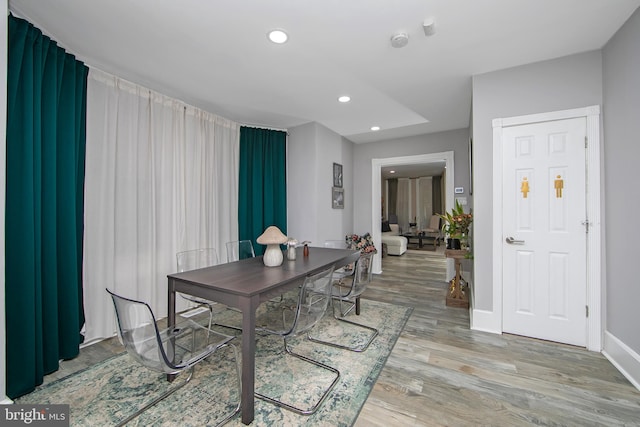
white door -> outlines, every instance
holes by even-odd
[[[585,162],[586,118],[576,118],[509,127],[504,127],[502,141],[503,163],[503,331],[510,333],[581,346],[586,346],[586,303],[587,297],[586,274],[586,229],[584,223],[586,216],[586,166]]]

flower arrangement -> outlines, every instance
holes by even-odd
[[[442,231],[452,238],[464,238],[468,237],[470,226],[473,220],[473,216],[471,212],[465,213],[463,208],[456,199],[455,206],[450,213],[446,213],[440,216],[443,220]]]
[[[363,253],[372,253],[376,254],[377,250],[375,247],[372,237],[369,232],[361,236],[355,234],[345,235],[345,242],[348,248],[353,249],[359,249]]]

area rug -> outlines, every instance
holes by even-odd
[[[357,353],[311,342],[302,337],[289,341],[294,351],[335,367],[341,371],[341,379],[317,413],[310,416],[301,416],[258,399],[255,400],[255,418],[252,426],[351,426],[355,421],[411,313],[411,308],[362,299],[361,316],[349,315],[354,320],[379,329],[379,335],[365,352]],[[17,404],[70,404],[70,426],[105,426],[114,425],[173,385],[164,380],[164,376],[145,369],[123,353],[84,370],[36,389],[35,391],[16,400]],[[213,426],[223,414],[232,410],[233,404],[239,400],[232,350],[227,349],[217,353],[198,365],[191,382],[128,424],[132,426]],[[282,340],[276,337],[260,336],[257,343],[256,366],[256,390],[297,403],[315,399],[320,389],[330,380],[311,366],[282,353]],[[316,334],[325,339],[334,339],[354,343],[364,339],[364,331],[327,316],[316,327]],[[242,426],[241,420],[237,416],[226,425]]]

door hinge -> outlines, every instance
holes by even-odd
[[[589,315],[589,308],[587,304],[585,307],[586,312],[586,316],[588,319]]]

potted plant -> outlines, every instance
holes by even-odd
[[[442,231],[448,236],[447,243],[447,249],[466,249],[469,235],[469,229],[474,217],[471,212],[465,213],[461,204],[456,200],[455,205],[451,212],[446,212],[440,216],[443,220]]]

